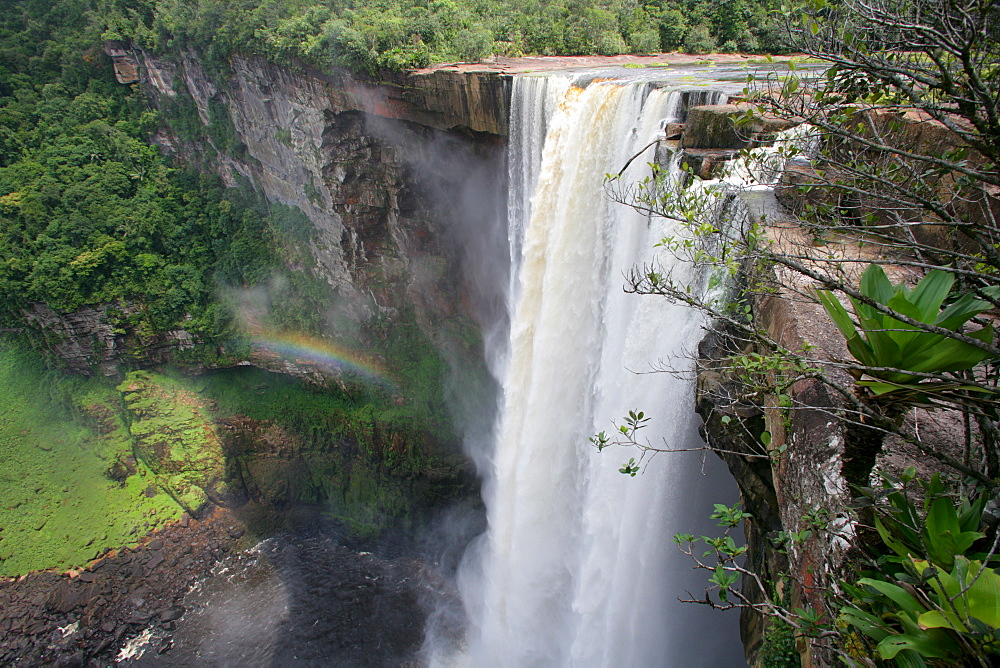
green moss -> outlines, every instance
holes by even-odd
[[[209,501],[209,495],[224,478],[225,464],[221,442],[213,424],[209,409],[200,397],[176,379],[149,371],[135,371],[129,373],[117,389],[122,392],[126,406],[132,418],[130,428],[137,457],[158,476],[158,482],[180,505],[193,514],[199,514]]]
[[[355,459],[351,464],[346,483],[330,501],[328,505],[328,516],[344,524],[358,538],[373,538],[391,523],[409,520],[412,502],[398,483],[388,480],[377,465],[362,459]]]
[[[369,537],[393,523],[408,522],[412,515],[411,480],[430,468],[446,468],[440,443],[426,429],[426,423],[415,414],[412,405],[397,405],[398,398],[386,394],[380,387],[354,385],[348,392],[339,388],[323,389],[290,377],[250,368],[239,368],[208,374],[195,379],[182,379],[188,388],[214,407],[217,420],[243,416],[262,423],[278,425],[289,440],[283,460],[251,451],[230,452],[230,467],[240,467],[265,486],[257,491],[267,503],[324,503],[329,513],[359,537]]]
[[[796,641],[793,628],[776,617],[772,617],[768,619],[763,643],[758,658],[759,665],[763,668],[798,668],[801,662],[799,653],[796,648]]]
[[[102,381],[65,377],[46,368],[39,358],[12,340],[0,340],[0,429],[0,576],[13,576],[40,569],[65,569],[83,565],[108,549],[134,544],[144,534],[180,516],[181,510],[168,496],[159,492],[152,475],[129,461],[131,445],[117,392]],[[108,474],[117,463],[122,463],[117,481]]]
[[[275,139],[285,145],[291,148],[292,144],[291,131],[287,128],[278,128],[275,132]]]

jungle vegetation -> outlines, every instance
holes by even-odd
[[[697,602],[760,613],[767,629],[760,665],[994,666],[1000,656],[1000,537],[997,510],[1000,483],[1000,354],[995,325],[1000,302],[1000,224],[997,194],[1000,183],[1000,7],[987,0],[807,0],[785,14],[790,40],[819,64],[815,71],[777,71],[748,79],[743,113],[734,123],[750,139],[755,118],[778,119],[797,129],[778,136],[774,149],[746,148],[739,156],[762,183],[782,173],[777,189],[790,209],[776,219],[724,218],[735,192],[694,176],[672,183],[664,173],[635,189],[611,183],[612,197],[678,222],[686,232],[662,241],[665,250],[705,268],[705,276],[727,276],[742,288],[729,299],[706,293],[700,284],[680,284],[658,266],[635,268],[625,289],[674,299],[709,312],[729,335],[711,369],[733,381],[716,392],[715,435],[743,431],[744,445],[722,455],[779,477],[805,439],[823,440],[823,434],[800,432],[799,439],[771,438],[793,428],[810,410],[842,428],[839,472],[850,489],[841,509],[789,497],[776,525],[764,502],[751,514],[719,504],[713,516],[726,533],[718,538],[680,534],[674,541],[709,574],[709,590]],[[843,353],[788,336],[761,317],[775,297],[828,320],[842,336]],[[591,439],[600,450],[617,443],[648,450],[640,431],[650,418],[633,410],[611,436],[604,432]],[[730,533],[748,526],[783,567],[757,559]],[[936,439],[919,426],[944,413],[952,426]],[[910,467],[882,456],[888,442]],[[633,476],[640,466],[633,457],[620,471]]]
[[[428,66],[432,63],[481,60],[490,56],[547,55],[610,55],[682,50],[690,53],[727,52],[775,52],[786,47],[774,17],[780,0],[530,0],[381,0],[373,3],[356,0],[201,0],[169,0],[150,2],[131,0],[101,0],[96,16],[107,26],[106,39],[129,39],[150,50],[184,47],[195,49],[207,59],[221,64],[234,51],[262,56],[273,61],[323,68],[338,66],[369,74]]]
[[[14,3],[0,13],[0,322],[17,326],[28,303],[41,302],[62,313],[91,305],[129,302],[139,307],[129,326],[149,334],[171,329],[183,320],[186,329],[209,336],[221,333],[225,324],[212,299],[218,282],[249,286],[267,278],[276,261],[272,229],[279,228],[262,199],[248,188],[226,189],[218,179],[169,165],[148,137],[164,121],[139,92],[116,83],[101,49],[100,30],[85,19],[90,3],[69,0],[53,3]]]

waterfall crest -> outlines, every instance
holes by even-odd
[[[508,211],[511,263],[509,348],[493,359],[503,390],[494,448],[484,487],[489,529],[470,556],[472,572],[461,584],[470,619],[469,660],[475,666],[605,666],[714,665],[684,662],[678,653],[693,620],[705,618],[675,602],[685,588],[696,591],[702,577],[673,576],[689,568],[669,540],[673,532],[697,530],[688,518],[707,516],[712,505],[693,491],[703,482],[699,458],[670,454],[655,459],[650,469],[634,478],[618,473],[626,451],[595,452],[587,440],[634,408],[655,418],[644,435],[656,446],[680,448],[698,444],[691,370],[703,323],[701,314],[656,298],[624,294],[623,274],[634,265],[657,262],[669,267],[676,277],[695,270],[656,253],[655,244],[670,232],[670,221],[653,219],[607,200],[603,186],[606,173],[615,173],[644,146],[646,151],[632,162],[624,179],[639,180],[656,152],[650,145],[666,122],[681,120],[686,95],[645,83],[597,82],[578,88],[567,77],[516,77],[512,101]],[[645,373],[659,362],[686,374]],[[727,641],[738,647],[732,618],[728,620]],[[727,619],[711,618],[714,624],[726,626]]]

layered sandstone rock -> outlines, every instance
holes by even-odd
[[[741,104],[725,104],[723,105],[702,105],[691,107],[688,111],[682,146],[686,149],[744,149],[771,143],[778,132],[794,127],[794,122],[768,115],[752,113],[748,121],[737,124],[737,120],[746,117],[748,112],[754,109],[753,105]]]
[[[141,311],[135,304],[123,304],[86,307],[70,313],[58,312],[41,303],[34,303],[23,315],[28,322],[43,333],[49,348],[65,365],[68,371],[90,375],[115,376],[118,372],[118,364],[124,359],[140,359],[147,364],[164,363],[176,352],[192,350],[197,341],[191,333],[182,329],[171,330],[161,334],[146,336],[122,328],[116,323]]]

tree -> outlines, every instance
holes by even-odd
[[[809,367],[819,361],[783,348],[744,315],[747,299],[789,287],[768,271],[799,276],[811,285],[796,296],[816,302],[829,291],[846,295],[860,307],[893,319],[900,326],[946,338],[983,352],[973,370],[923,374],[921,378],[953,383],[956,373],[980,401],[978,407],[955,394],[949,401],[975,418],[982,429],[985,470],[945,458],[945,463],[984,482],[999,476],[997,430],[992,405],[997,379],[989,363],[1000,355],[993,336],[924,322],[903,304],[884,303],[858,286],[859,270],[872,263],[918,277],[934,270],[950,276],[945,305],[966,294],[986,307],[999,307],[1000,231],[998,227],[1000,178],[1000,80],[992,74],[1000,71],[996,24],[1000,9],[979,0],[952,0],[930,4],[912,0],[846,1],[834,6],[826,0],[810,0],[791,32],[801,50],[825,64],[822,70],[780,72],[752,80],[745,92],[744,115],[735,122],[747,135],[757,118],[782,119],[799,129],[779,141],[776,150],[744,149],[741,163],[762,182],[774,177],[776,164],[783,165],[777,192],[798,217],[799,238],[774,242],[763,225],[721,220],[722,210],[730,208],[731,193],[719,198],[719,186],[705,188],[692,175],[675,182],[665,172],[633,189],[611,182],[611,197],[686,224],[688,239],[666,239],[663,244],[684,257],[736,276],[746,265],[758,268],[739,301],[723,305],[706,299],[696,285],[678,285],[656,268],[639,268],[631,275],[629,289],[684,301],[723,319],[751,339]],[[838,382],[829,374],[816,374],[852,404],[857,422],[882,434],[897,433],[900,427],[885,419],[885,396]],[[898,367],[898,360],[856,359],[836,362],[857,377],[879,376],[877,362]],[[972,316],[973,327],[989,324]]]
[[[850,643],[878,642],[881,657],[912,665],[935,660],[984,662],[971,651],[996,651],[992,641],[970,640],[962,629],[990,634],[989,628],[951,621],[947,632],[961,636],[943,649],[945,631],[918,638],[917,617],[942,625],[952,600],[930,583],[965,577],[926,555],[927,540],[919,539],[911,554],[924,556],[909,565],[907,554],[888,556],[900,543],[879,528],[878,516],[903,512],[886,501],[903,483],[891,479],[885,491],[870,481],[874,463],[889,435],[932,457],[953,486],[981,500],[995,496],[1000,473],[996,359],[1000,356],[990,313],[1000,306],[1000,167],[1000,7],[985,0],[807,0],[785,15],[790,43],[820,64],[750,79],[738,127],[752,147],[762,119],[794,125],[771,149],[747,148],[733,166],[760,182],[776,181],[779,198],[798,219],[780,234],[765,221],[736,217],[732,190],[689,174],[678,180],[665,173],[635,187],[609,184],[613,198],[680,222],[685,232],[662,242],[674,254],[705,267],[700,280],[714,284],[721,276],[742,287],[736,298],[724,301],[701,283],[681,285],[659,266],[635,268],[626,290],[665,296],[707,311],[732,334],[728,371],[744,385],[746,398],[789,412],[801,407],[788,387],[806,378],[828,387],[841,401],[823,410],[847,424],[843,474],[858,492],[868,490],[868,507],[856,517],[855,562],[874,571],[849,590],[850,574],[817,577],[813,591],[826,593],[798,612],[768,593],[766,578],[737,564],[728,543],[717,543],[712,586],[733,604],[735,575],[743,572],[746,595],[734,605],[748,605],[786,622],[851,660]],[[756,322],[756,307],[771,294],[824,305],[847,339],[849,355],[819,355],[809,348],[791,349]],[[914,429],[911,413],[930,408],[953,411],[965,428],[950,444],[931,445]],[[984,552],[965,558],[963,569],[995,564],[997,527],[980,526],[981,513],[964,529]],[[890,586],[928,586],[921,603],[909,621],[897,616],[877,620],[891,605]],[[635,434],[641,426],[627,421],[616,441],[594,437],[600,449],[614,442],[656,451]],[[788,545],[799,545],[829,525],[820,517],[785,537]],[[768,449],[770,435],[747,428],[759,456],[781,457]],[[910,523],[931,522],[936,510],[913,511]],[[939,357],[934,364],[920,358],[932,350]],[[847,614],[853,604],[862,614]]]
[[[683,14],[680,10],[674,9],[667,9],[662,12],[660,16],[659,32],[660,36],[660,46],[665,50],[670,51],[679,48],[684,42],[685,37],[688,31],[688,27]]]

